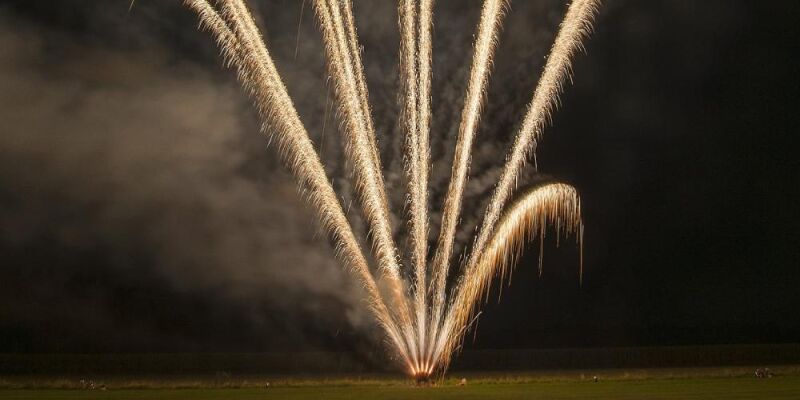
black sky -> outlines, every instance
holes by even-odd
[[[257,132],[257,121],[230,72],[222,69],[209,36],[196,30],[195,18],[176,2],[142,1],[128,14],[126,1],[0,1],[0,117],[3,121],[0,150],[0,352],[345,350],[371,348],[375,334],[359,305],[358,290],[339,270],[326,243],[315,231],[275,153]],[[577,280],[577,248],[546,243],[544,274],[537,277],[537,244],[526,253],[500,303],[492,301],[484,308],[472,348],[521,348],[796,342],[800,339],[800,271],[798,191],[798,65],[800,5],[793,1],[657,1],[609,0],[603,5],[593,34],[574,64],[574,84],[568,87],[536,156],[540,172],[574,185],[581,194],[585,220],[585,274],[582,287]],[[564,8],[562,1],[513,2],[503,31],[477,147],[466,222],[474,221],[530,95]],[[321,131],[325,106],[324,66],[310,9],[304,10],[298,56],[294,57],[300,1],[255,1],[279,68],[315,141]],[[438,1],[434,61],[434,156],[434,182],[448,167],[447,145],[454,132],[478,2]],[[398,188],[396,106],[396,16],[391,5],[363,0],[355,3],[369,83],[389,181]],[[323,145],[332,178],[345,177],[335,132],[329,130]],[[335,185],[347,198],[350,188],[342,178]]]

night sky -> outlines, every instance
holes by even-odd
[[[258,120],[230,70],[223,69],[212,40],[178,1],[139,0],[129,14],[127,1],[51,0],[0,1],[0,244],[0,352],[136,352],[326,350],[359,352],[376,348],[380,336],[360,301],[361,291],[338,264],[273,148],[258,131]],[[569,85],[537,151],[538,175],[530,167],[522,183],[551,179],[568,182],[580,191],[585,223],[584,280],[578,281],[578,251],[572,240],[546,240],[543,275],[538,277],[538,243],[531,245],[515,271],[511,285],[493,293],[466,348],[542,348],[793,342],[800,341],[800,222],[798,178],[800,4],[794,1],[658,1],[606,0],[600,11],[594,32],[574,62],[574,84]],[[559,0],[516,1],[512,4],[500,39],[465,202],[463,245],[480,216],[504,156],[533,91],[566,4]],[[311,6],[297,0],[252,0],[279,70],[344,202],[354,200],[333,111],[326,117],[325,63]],[[432,209],[439,210],[448,175],[479,3],[439,0],[435,10],[434,59]],[[397,16],[392,2],[355,1],[371,100],[397,227],[402,225],[401,132],[397,123]],[[364,232],[355,203],[350,212],[357,231]]]

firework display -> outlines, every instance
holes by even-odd
[[[589,30],[599,0],[574,0],[569,6],[485,214],[468,254],[461,258],[459,276],[448,278],[453,262],[453,245],[458,227],[473,145],[483,106],[494,53],[507,4],[507,0],[484,0],[475,37],[474,49],[449,182],[443,206],[440,233],[432,257],[428,258],[431,86],[433,0],[399,0],[400,74],[402,101],[401,125],[406,136],[403,158],[408,184],[410,266],[403,266],[392,232],[389,206],[366,84],[351,0],[314,0],[342,127],[345,156],[352,166],[356,192],[369,232],[372,256],[377,265],[371,268],[322,163],[290,97],[245,0],[183,0],[199,16],[201,27],[212,33],[228,66],[233,67],[262,119],[262,129],[277,145],[278,151],[336,249],[337,256],[365,288],[368,306],[385,334],[393,356],[409,375],[420,381],[445,372],[493,278],[507,276],[528,240],[543,240],[546,227],[554,227],[557,235],[573,235],[579,243],[582,239],[580,204],[575,188],[561,183],[543,184],[515,196],[517,178],[531,156],[570,73],[570,62]],[[410,271],[408,280],[404,278],[405,267]]]

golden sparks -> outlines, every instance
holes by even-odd
[[[476,311],[477,305],[495,277],[505,278],[530,239],[542,238],[547,227],[555,226],[557,234],[574,235],[580,244],[582,237],[580,202],[575,188],[559,183],[538,186],[518,196],[518,200],[509,205],[517,177],[533,152],[569,76],[571,60],[589,31],[600,0],[574,0],[569,7],[485,215],[469,255],[464,259],[463,271],[448,294],[447,281],[469,168],[471,152],[482,110],[493,58],[508,0],[484,0],[475,40],[474,51],[438,240],[432,259],[428,260],[431,80],[433,13],[434,0],[398,0],[402,110],[401,125],[405,133],[404,168],[408,182],[411,282],[405,282],[399,252],[393,238],[389,207],[371,112],[351,0],[312,0],[320,26],[342,126],[347,160],[351,164],[357,194],[370,234],[372,256],[377,264],[379,285],[306,130],[280,76],[260,32],[244,0],[183,0],[199,17],[201,29],[210,31],[219,46],[225,65],[233,68],[262,119],[262,131],[275,141],[280,154],[331,241],[342,264],[348,268],[366,290],[367,303],[384,333],[394,356],[412,378],[423,380],[446,370]]]

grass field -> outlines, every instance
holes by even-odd
[[[270,381],[268,388],[266,378],[221,378],[189,379],[185,378],[139,379],[112,378],[102,381],[107,390],[92,390],[80,389],[75,380],[64,378],[0,378],[0,399],[38,400],[43,399],[121,399],[205,400],[306,399],[358,400],[421,399],[496,399],[500,400],[523,399],[800,399],[800,376],[796,367],[784,367],[775,369],[776,377],[761,379],[753,377],[748,368],[732,369],[683,369],[658,370],[559,372],[540,372],[512,375],[489,374],[469,375],[465,386],[459,386],[455,377],[432,387],[416,387],[396,378],[334,378],[330,379],[288,378]],[[596,373],[600,377],[597,383],[588,374]]]

